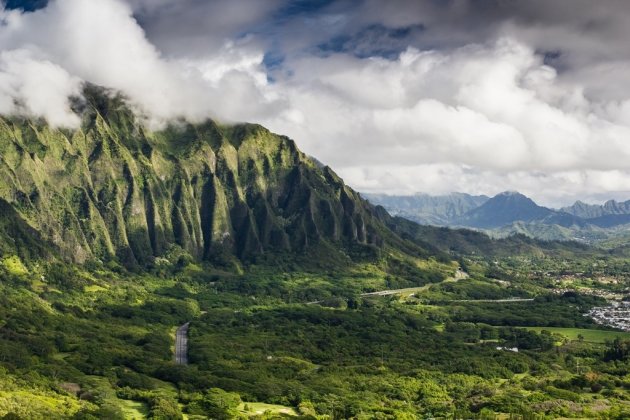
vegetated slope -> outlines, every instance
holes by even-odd
[[[478,207],[485,203],[490,198],[486,196],[477,196],[461,193],[452,193],[447,195],[433,196],[426,194],[417,194],[409,196],[402,196],[382,194],[368,194],[362,193],[361,195],[376,205],[381,205],[387,209],[392,215],[403,217],[421,224],[440,226],[446,226],[469,211]]]
[[[569,255],[592,254],[599,251],[582,243],[571,241],[545,241],[532,238],[522,234],[514,234],[501,238],[493,238],[482,232],[466,229],[456,229],[445,227],[424,226],[400,217],[394,217],[388,214],[385,209],[379,206],[376,211],[382,221],[391,229],[403,238],[414,242],[423,248],[432,250],[432,252],[458,256],[465,255],[505,256],[524,255],[564,254]]]
[[[619,365],[599,365],[602,349],[567,346],[558,353],[552,336],[508,327],[513,326],[594,326],[584,312],[604,299],[577,295],[540,297],[532,302],[463,302],[459,299],[524,296],[543,287],[518,275],[499,282],[484,278],[496,255],[591,252],[587,247],[569,243],[543,243],[521,236],[496,241],[479,232],[424,226],[390,215],[381,207],[371,207],[333,173],[299,152],[292,141],[251,124],[225,128],[210,121],[196,125],[183,123],[158,132],[146,131],[120,99],[91,90],[83,114],[83,127],[76,131],[50,129],[43,123],[12,118],[0,121],[0,386],[0,415],[9,418],[128,418],[150,413],[151,418],[183,418],[182,410],[190,417],[235,418],[261,400],[307,418],[372,418],[479,417],[481,407],[501,413],[546,413],[549,405],[531,408],[522,396],[529,392],[534,403],[558,400],[569,392],[573,401],[585,401],[564,415],[591,410],[592,390],[565,391],[546,385],[560,375],[570,379],[578,356],[589,363],[589,371],[617,372]],[[318,272],[302,272],[293,261],[272,267],[253,264],[240,274],[196,262],[238,257],[246,259],[318,248],[322,244],[339,254],[358,250],[372,256],[386,254],[401,258],[368,259]],[[43,263],[39,258],[60,256],[78,261],[114,258],[133,266],[174,253],[194,256],[137,273],[113,265],[77,265],[56,260]],[[171,349],[172,327],[191,321],[190,368],[175,365]],[[469,266],[469,281],[446,281],[458,268],[450,259],[460,253],[492,255],[491,264],[475,259]],[[412,287],[423,296],[362,298],[363,291]],[[611,401],[623,403],[623,384],[608,372],[604,378]],[[526,262],[513,266],[513,258],[503,263],[530,272]],[[523,348],[519,353],[500,351],[497,346]],[[509,389],[495,385],[519,377]],[[12,252],[37,261],[27,265]],[[437,256],[420,262],[407,256]]]
[[[11,239],[3,241],[3,254],[16,253],[27,258],[56,256],[79,263],[93,259],[120,261],[127,266],[152,264],[156,258],[187,254],[195,260],[225,263],[237,258],[245,260],[261,255],[294,254],[322,245],[342,255],[353,254],[377,255],[384,246],[415,257],[435,256],[447,261],[446,252],[479,252],[499,246],[486,236],[469,232],[423,228],[390,217],[383,208],[376,209],[345,184],[333,171],[300,152],[292,140],[272,133],[258,125],[221,126],[210,120],[197,125],[184,122],[153,132],[145,128],[121,97],[89,85],[85,91],[86,102],[81,104],[82,126],[77,131],[54,129],[41,122],[20,118],[0,118],[0,208],[2,212],[0,234]],[[532,201],[522,196],[501,195],[481,205],[489,212]],[[531,214],[550,211],[530,202]],[[533,244],[514,244],[515,253],[520,248],[538,246]]]
[[[46,245],[37,231],[28,225],[17,213],[10,204],[0,198],[0,255],[12,253],[16,253],[20,255],[25,259],[30,261],[43,258],[47,259],[53,256],[51,253],[51,247]]]
[[[80,263],[92,259],[117,260],[128,266],[143,265],[173,253],[188,254],[195,260],[230,261],[234,258],[247,259],[265,253],[296,253],[315,245],[328,244],[334,249],[363,247],[365,252],[372,252],[387,244],[418,256],[423,250],[398,238],[373,216],[373,207],[347,186],[330,168],[322,166],[298,150],[294,142],[286,137],[273,134],[261,126],[248,124],[221,126],[210,120],[195,125],[185,122],[171,125],[160,131],[152,132],[139,122],[121,97],[89,85],[85,91],[86,102],[81,105],[82,127],[74,131],[51,128],[42,122],[19,118],[0,118],[0,199],[9,206],[5,212],[25,227],[19,236],[27,243],[36,231],[48,243],[38,240],[46,250]]]

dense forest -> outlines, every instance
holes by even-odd
[[[251,265],[240,275],[189,262],[174,261],[148,273],[131,273],[119,265],[80,267],[57,263],[28,263],[13,255],[1,260],[0,348],[0,410],[8,418],[217,418],[298,416],[304,418],[499,418],[505,415],[520,418],[571,417],[626,418],[629,412],[625,402],[630,385],[626,378],[630,363],[630,334],[603,329],[584,315],[591,307],[605,305],[605,299],[575,290],[557,294],[546,288],[547,277],[530,279],[530,267],[506,260],[497,266],[477,259],[465,259],[471,276],[457,281],[446,276],[411,285],[401,280],[399,270],[383,262],[355,263],[345,269],[333,268],[326,274],[300,269],[296,262],[284,262],[298,269],[277,274],[271,266]],[[191,320],[188,366],[173,363],[174,328]],[[393,287],[403,286],[402,292],[386,296],[364,295],[368,291]],[[539,269],[550,270],[561,261],[550,257]],[[622,262],[611,258],[605,271]],[[434,266],[446,271],[449,267],[436,261]],[[585,277],[572,283],[593,281]]]

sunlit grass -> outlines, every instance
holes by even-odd
[[[630,339],[630,333],[624,332],[587,329],[571,328],[549,327],[527,327],[527,329],[538,332],[545,330],[553,333],[562,335],[570,340],[578,340],[580,335],[582,336],[584,341],[595,343],[604,343],[609,340],[613,340],[617,337],[621,337],[623,339]]]
[[[269,404],[254,402],[246,402],[241,404],[238,408],[240,412],[246,415],[251,416],[256,416],[264,414],[275,414],[289,416],[297,416],[298,414],[293,408],[285,406],[279,405]]]

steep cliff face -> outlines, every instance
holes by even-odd
[[[41,122],[16,118],[0,118],[0,196],[26,223],[54,245],[63,257],[79,262],[94,258],[116,258],[127,264],[143,264],[165,254],[175,245],[201,261],[227,253],[242,258],[270,251],[299,251],[318,241],[380,244],[379,222],[371,216],[372,208],[328,168],[322,168],[298,150],[294,142],[256,125],[219,126],[211,120],[195,125],[183,122],[152,133],[139,123],[121,98],[107,95],[95,88],[88,88],[82,109],[83,121],[81,129],[73,131],[51,128]]]

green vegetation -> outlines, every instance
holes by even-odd
[[[615,338],[620,337],[626,340],[630,340],[630,333],[615,331],[598,330],[590,329],[568,328],[546,327],[529,327],[528,329],[533,331],[540,332],[543,330],[549,331],[550,333],[559,335],[569,340],[576,340],[602,344],[613,341]]]
[[[17,117],[0,118],[0,216],[0,237],[6,252],[16,251],[23,258],[49,258],[54,255],[82,264],[93,260],[114,261],[130,269],[139,270],[167,260],[187,259],[211,261],[216,265],[233,268],[243,260],[253,260],[266,252],[294,254],[316,243],[326,244],[334,259],[351,254],[370,256],[386,245],[421,253],[418,247],[391,234],[371,213],[371,206],[352,190],[328,167],[322,168],[298,149],[292,140],[272,133],[260,126],[247,124],[225,127],[208,120],[200,124],[174,123],[157,132],[149,132],[136,118],[121,96],[113,96],[93,86],[87,86],[81,128],[75,131],[53,129],[40,122]]]
[[[465,258],[472,277],[415,288],[414,295],[360,296],[377,288],[413,282],[388,273],[387,259],[329,270],[327,275],[306,271],[276,273],[267,265],[248,266],[244,274],[221,271],[190,263],[143,275],[105,269],[92,270],[53,263],[29,265],[12,256],[13,264],[27,268],[19,273],[6,267],[0,268],[2,293],[0,340],[3,391],[0,395],[0,414],[12,413],[25,418],[39,418],[50,412],[50,418],[218,418],[295,416],[305,418],[419,418],[430,416],[486,419],[491,413],[518,416],[623,418],[628,414],[625,398],[630,395],[624,372],[630,370],[630,335],[601,329],[582,314],[592,306],[602,304],[601,298],[573,293],[553,295],[534,281],[521,282],[514,276],[511,286],[477,274],[486,270],[483,262]],[[176,366],[172,360],[172,328],[190,320],[190,366]],[[508,296],[534,296],[531,302],[490,302]],[[587,329],[563,329],[555,326],[570,323],[585,325]],[[419,265],[437,269],[441,264],[428,261]],[[318,304],[308,304],[312,299],[329,296]],[[515,274],[529,269],[513,264]]]
[[[0,418],[33,419],[201,419],[205,418],[398,419],[432,418],[457,419],[630,418],[630,336],[595,324],[587,311],[623,297],[630,286],[630,267],[624,249],[596,250],[574,243],[538,242],[520,235],[495,241],[480,233],[424,227],[393,217],[364,201],[334,174],[300,152],[290,140],[253,125],[225,127],[213,123],[173,125],[153,134],[140,125],[122,100],[89,87],[82,129],[75,132],[50,129],[39,121],[0,119]],[[173,330],[189,321],[189,365],[177,365],[173,359]]]
[[[260,403],[243,403],[238,407],[240,414],[248,416],[258,416],[262,415],[273,416],[280,416],[293,417],[299,415],[296,409],[280,405]],[[303,405],[300,410],[300,412],[308,411],[310,407],[307,405]],[[314,409],[312,412],[315,413]]]

